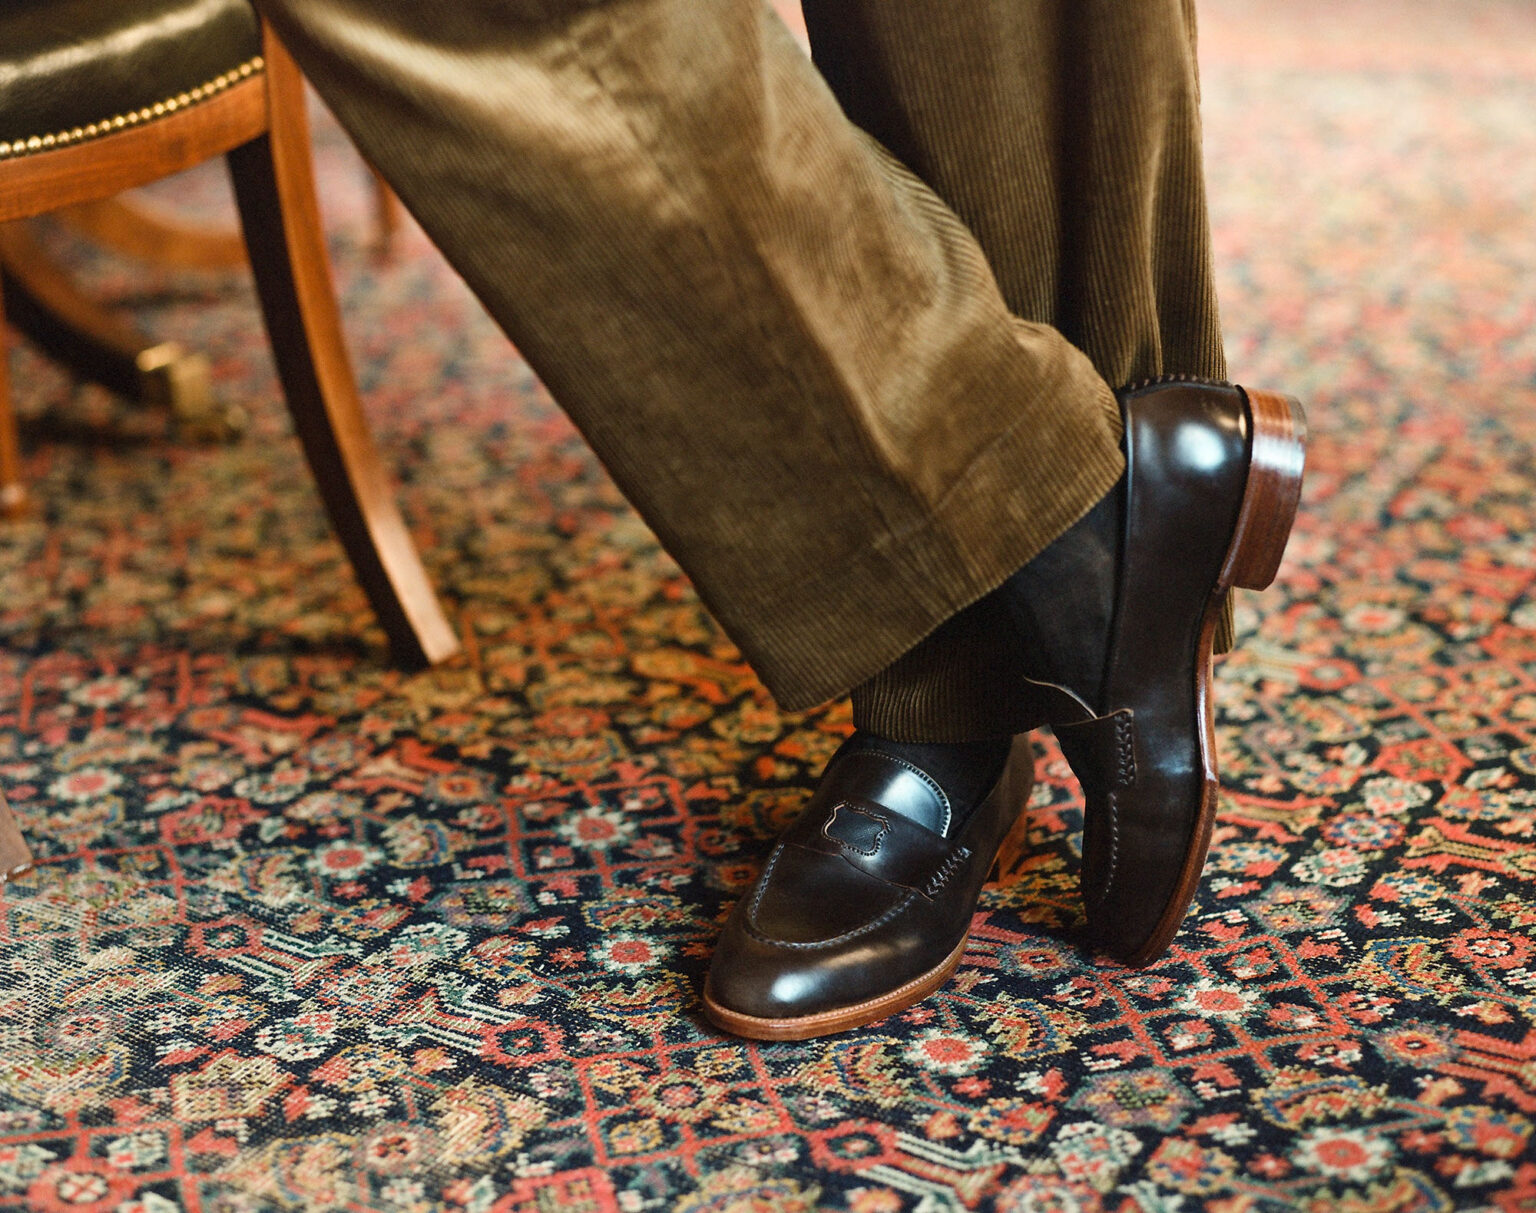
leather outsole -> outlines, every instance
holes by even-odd
[[[704,1013],[711,1023],[725,1031],[744,1038],[774,1041],[800,1040],[842,1032],[886,1018],[920,1001],[943,985],[959,965],[969,940],[968,932],[938,966],[881,996],[856,1004],[801,1017],[770,1019],[743,1014],[724,1007],[714,1001],[707,985],[703,1000]]]

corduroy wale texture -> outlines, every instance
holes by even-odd
[[[471,1],[431,7],[380,0],[257,0],[329,104],[537,372],[783,706],[806,707],[870,679],[905,653],[909,669],[950,669],[957,657],[935,629],[991,590],[1085,512],[1120,476],[1119,419],[1109,384],[1171,370],[1219,377],[1224,369],[1209,273],[1190,14],[1180,0],[831,2],[806,7],[819,73],[760,0]],[[943,732],[900,677],[888,677],[861,695],[863,712],[902,718],[906,733]]]

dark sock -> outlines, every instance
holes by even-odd
[[[955,743],[911,743],[894,741],[865,730],[857,730],[848,744],[890,755],[913,764],[933,778],[943,789],[951,804],[951,836],[992,789],[1001,773],[1011,746],[1011,738]]]
[[[1122,511],[1120,487],[1116,487],[1082,518],[1010,578],[995,593],[1008,608],[1017,627],[1028,676],[1068,687],[1093,708],[1099,705],[1114,603]]]
[[[1016,633],[1012,639],[1028,677],[1064,685],[1096,709],[1099,703],[1113,611],[1122,514],[1121,491],[1118,485],[1070,528],[971,611],[1000,602]],[[934,778],[949,797],[957,827],[993,786],[1009,753],[1011,738],[953,743],[896,742],[866,729],[857,730],[848,744],[876,750],[912,763]]]

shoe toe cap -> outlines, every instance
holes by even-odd
[[[915,903],[895,907],[871,927],[809,945],[768,938],[753,930],[743,913],[734,914],[717,945],[706,988],[706,1003],[732,1014],[766,1020],[797,1020],[844,1011],[881,1000],[939,965],[963,935],[941,929]]]
[[[736,1014],[771,1020],[801,1018],[860,1001],[868,981],[856,956],[844,951],[819,948],[798,948],[764,940],[743,929],[729,930],[717,946],[708,979],[707,996],[712,1003]]]

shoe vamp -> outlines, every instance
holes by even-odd
[[[751,929],[764,938],[790,943],[817,943],[840,937],[877,921],[915,895],[910,890],[884,882],[859,870],[838,857],[786,846],[775,855],[772,867],[754,901],[750,918]]]

